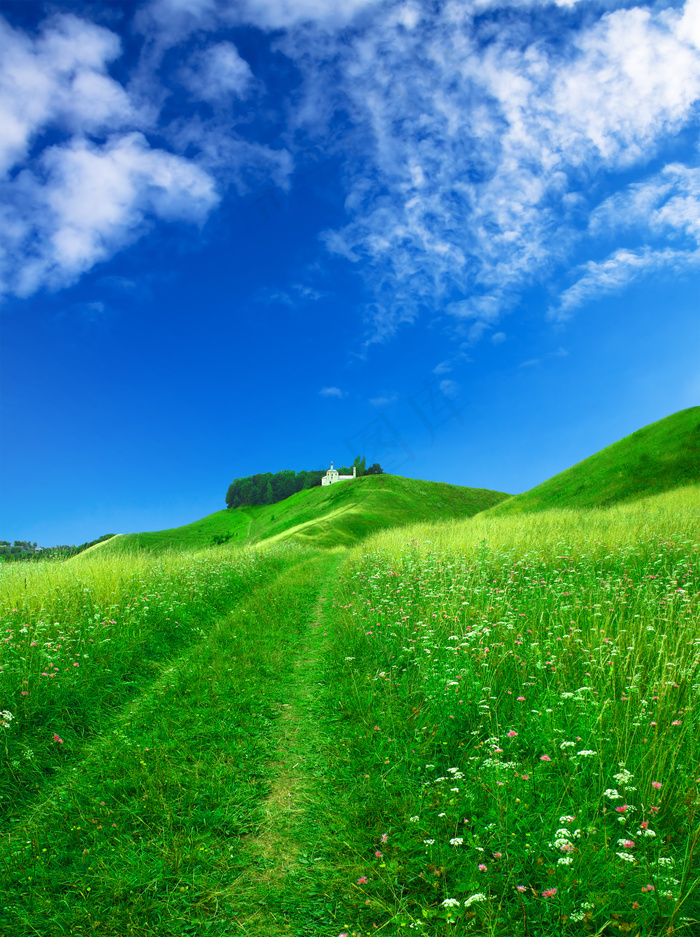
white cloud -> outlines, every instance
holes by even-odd
[[[448,398],[453,399],[458,396],[460,387],[456,381],[449,379],[445,379],[439,382],[439,389],[442,394]]]
[[[558,305],[550,310],[549,317],[559,322],[567,319],[575,309],[602,296],[618,293],[636,281],[657,272],[678,272],[694,268],[700,268],[700,250],[690,251],[680,251],[667,248],[656,250],[646,247],[640,250],[618,249],[603,261],[590,261],[583,266],[583,275],[570,287],[561,294]]]
[[[241,192],[259,184],[287,187],[293,161],[289,151],[242,139],[231,127],[230,113],[205,120],[196,112],[180,122],[161,123],[160,110],[169,93],[162,83],[158,57],[147,41],[140,61],[123,86],[108,73],[123,51],[119,37],[109,30],[69,13],[51,16],[31,35],[0,21],[0,294],[28,295],[42,287],[57,288],[72,283],[93,266],[134,241],[157,222],[186,222],[201,224],[220,199],[219,191],[233,185]],[[193,109],[202,101],[218,104],[245,97],[255,83],[249,67],[230,42],[221,41],[199,49],[180,73],[194,96]],[[183,16],[216,26],[216,3],[171,2],[173,36]]]
[[[84,272],[139,236],[147,227],[151,218],[200,223],[218,200],[212,179],[195,165],[173,154],[150,148],[141,133],[134,133],[112,139],[101,146],[78,138],[66,145],[48,147],[41,156],[35,171],[26,170],[2,189],[6,226],[2,240],[3,256],[0,262],[0,281],[3,291],[25,297],[43,285],[56,288],[73,282]]]
[[[231,42],[224,41],[199,50],[192,57],[187,67],[181,70],[181,79],[197,99],[208,101],[218,101],[232,96],[243,98],[248,94],[253,83],[253,75],[249,65],[239,54],[237,49]]]
[[[177,44],[192,34],[201,34],[227,26],[246,24],[257,26],[265,30],[283,30],[309,23],[321,25],[327,29],[337,29],[345,25],[363,10],[378,5],[378,0],[307,0],[151,0],[136,16],[137,28],[149,37],[155,48],[160,51]]]
[[[339,388],[334,386],[322,388],[319,392],[320,396],[329,397],[339,398],[341,399],[347,396],[347,393],[343,391]]]
[[[139,115],[122,87],[105,73],[108,65],[121,54],[120,38],[107,30],[69,14],[52,18],[44,26],[36,39],[32,39],[0,19],[0,167],[3,174],[23,160],[36,136],[49,126],[93,132],[139,122]]]
[[[391,394],[386,394],[369,400],[370,404],[375,407],[380,408],[391,405],[398,400],[398,394],[393,393]]]
[[[669,164],[660,172],[639,183],[632,184],[605,200],[591,216],[590,230],[601,237],[632,231],[645,243],[635,248],[616,248],[604,260],[586,262],[578,280],[561,294],[559,304],[550,310],[550,317],[560,320],[568,318],[575,309],[601,296],[616,293],[646,276],[663,271],[678,272],[700,267],[700,169],[679,164]]]
[[[422,5],[419,25],[408,30],[399,20],[393,3],[382,7],[354,33],[332,48],[334,75],[328,73],[329,50],[307,33],[300,42],[299,60],[305,63],[308,115],[327,113],[327,89],[335,88],[337,105],[347,109],[357,130],[353,143],[358,153],[348,174],[347,225],[325,233],[326,248],[362,267],[374,292],[377,336],[388,337],[400,323],[413,321],[422,309],[443,310],[456,317],[494,324],[532,282],[546,280],[582,246],[593,181],[632,166],[646,167],[668,138],[696,119],[700,90],[700,52],[694,31],[700,0],[689,0],[684,9],[623,9],[590,16],[584,26],[574,28],[567,13],[552,13],[554,42],[532,30],[528,17],[499,20],[497,28],[475,22],[470,4],[450,2],[439,10]],[[669,231],[688,230],[693,223],[693,206],[675,201],[663,215]]]
[[[240,19],[267,29],[275,29],[288,28],[297,24],[312,21],[335,27],[343,25],[353,18],[357,13],[366,8],[377,5],[377,0],[319,0],[242,0],[236,5]]]

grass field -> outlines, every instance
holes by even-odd
[[[163,935],[277,937],[368,937],[372,934],[474,935],[478,937],[662,937],[700,934],[700,483],[591,510],[563,508],[500,516],[477,511],[506,496],[387,476],[299,494],[278,505],[217,514],[184,528],[99,545],[70,561],[0,566],[0,799],[1,937],[159,937]],[[228,530],[241,535],[215,547],[210,540]]]
[[[506,493],[386,475],[374,475],[326,487],[317,487],[299,492],[279,503],[266,506],[249,506],[219,511],[191,524],[175,529],[135,534],[123,534],[92,548],[92,552],[110,554],[137,548],[156,552],[199,549],[212,545],[215,537],[230,537],[228,543],[239,546],[277,542],[290,539],[305,545],[330,548],[341,545],[352,546],[369,533],[418,521],[470,517],[509,497]]]
[[[493,515],[503,515],[559,508],[596,508],[639,499],[698,482],[700,478],[700,406],[678,412],[647,426],[607,447],[528,491],[507,500],[491,509]]]

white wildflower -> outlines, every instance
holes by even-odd
[[[486,895],[482,893],[476,893],[464,901],[464,907],[468,907],[472,904],[478,902],[486,900]]]

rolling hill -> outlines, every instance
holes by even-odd
[[[680,487],[700,482],[700,407],[693,407],[678,412],[638,430],[529,490],[499,503],[486,512],[492,517],[557,508],[599,508],[654,495]]]
[[[291,539],[304,544],[324,547],[349,546],[377,530],[418,522],[470,517],[509,497],[506,493],[387,475],[370,475],[326,487],[316,487],[299,492],[284,500],[268,506],[248,506],[216,512],[190,524],[168,530],[119,535],[87,551],[111,552],[136,548],[156,552],[172,549],[196,549],[212,546],[217,538],[228,538],[228,544],[270,543]]]

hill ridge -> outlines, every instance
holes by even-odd
[[[486,513],[496,516],[558,508],[599,508],[664,492],[700,481],[700,405],[682,410],[644,426],[528,490],[490,508]]]
[[[293,540],[309,545],[327,547],[354,545],[366,535],[387,527],[395,527],[422,521],[434,521],[470,517],[509,497],[502,492],[382,474],[365,476],[328,486],[305,489],[271,505],[257,506],[248,505],[219,511],[184,526],[158,531],[118,535],[104,544],[91,548],[109,552],[135,548],[158,552],[169,549],[198,549],[212,546],[215,542],[241,546]]]

